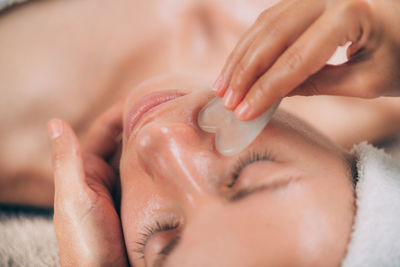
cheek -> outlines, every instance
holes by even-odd
[[[306,262],[311,266],[338,266],[344,256],[351,231],[353,216],[353,208],[352,210],[353,197],[351,191],[351,186],[341,177],[311,177],[303,183],[299,197],[294,199],[293,194],[288,196],[287,211],[293,213],[298,235],[298,248],[301,253],[301,261]],[[292,200],[290,205],[290,199]]]
[[[325,194],[306,182],[302,183],[299,182],[270,195],[266,194],[241,203],[237,207],[238,220],[242,220],[248,227],[243,227],[243,233],[246,239],[250,230],[258,235],[253,237],[253,242],[267,251],[271,252],[271,258],[277,266],[337,266],[343,257],[351,227],[348,218],[352,216],[348,212],[348,206],[339,201],[335,205],[327,204],[327,198],[331,198],[331,201],[337,201],[328,194]]]
[[[269,224],[270,228],[267,236],[265,237],[268,242],[269,246],[273,246],[273,250],[279,255],[285,255],[291,260],[288,263],[298,266],[312,266],[315,255],[318,255],[320,247],[325,245],[324,242],[326,236],[323,229],[327,227],[322,220],[317,219],[320,215],[318,210],[313,203],[310,204],[304,196],[304,185],[297,183],[289,185],[289,187],[275,194],[267,200],[263,199],[258,202],[261,217]]]
[[[129,201],[126,200],[126,198],[122,198],[121,203],[121,213],[120,215],[123,232],[124,239],[128,256],[130,259],[136,256],[134,252],[137,247],[136,242],[138,234],[138,229],[137,225],[140,220],[137,215],[138,214],[135,210],[135,209],[130,208]]]
[[[120,216],[125,240],[128,252],[132,252],[137,246],[136,242],[137,242],[143,229],[141,226],[152,220],[154,216],[154,212],[160,208],[159,201],[159,197],[149,188],[142,184],[134,183],[129,179],[122,188],[121,205],[121,212]]]

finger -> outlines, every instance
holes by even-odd
[[[255,40],[265,26],[272,22],[282,9],[283,10],[291,1],[282,1],[282,2],[266,10],[258,17],[256,21],[240,40],[234,49],[229,56],[222,70],[213,86],[213,90],[216,96],[222,97],[224,94],[228,86],[232,76],[232,74],[238,63],[254,40]]]
[[[83,150],[87,153],[96,155],[102,158],[110,157],[117,149],[122,139],[122,119],[123,107],[124,99],[121,99],[105,112],[97,118],[90,128],[84,142]]]
[[[49,122],[48,127],[49,135],[51,139],[53,169],[54,177],[56,199],[60,195],[68,194],[73,192],[79,194],[85,187],[85,178],[79,144],[76,136],[68,124],[59,119],[54,119]]]
[[[267,30],[259,35],[246,52],[237,65],[234,71],[226,94],[224,98],[224,106],[229,109],[234,109],[244,97],[247,92],[261,74],[265,73],[269,67],[273,64],[282,52],[289,46],[320,16],[323,11],[324,7],[323,1],[320,1],[316,4],[310,4],[310,1],[302,1],[294,2],[285,12],[281,13],[279,21],[267,26]]]
[[[220,97],[224,95],[230,80],[234,67],[240,59],[256,37],[258,33],[262,26],[258,25],[253,25],[251,29],[245,33],[229,56],[221,72],[218,77],[213,86],[213,90],[215,95]]]
[[[368,19],[363,18],[362,8],[352,6],[344,8],[340,6],[332,11],[324,13],[299,39],[283,53],[269,70],[261,77],[257,81],[251,88],[242,103],[236,108],[235,113],[238,118],[242,120],[249,120],[255,118],[270,107],[280,98],[285,96],[302,83],[310,76],[324,67],[327,61],[333,54],[338,46],[344,45],[347,41],[354,42],[366,42],[365,35],[369,34],[368,27],[363,27],[369,23]],[[341,20],[336,19],[341,16]]]

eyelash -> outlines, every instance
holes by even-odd
[[[236,183],[238,179],[240,174],[244,168],[252,163],[260,161],[265,161],[269,160],[272,161],[273,159],[272,155],[267,151],[261,152],[253,151],[249,153],[244,157],[239,159],[234,170],[231,175],[232,179],[230,183],[226,186],[231,189]]]
[[[178,221],[174,221],[165,223],[161,223],[157,220],[153,226],[146,226],[144,230],[140,235],[141,235],[141,239],[139,241],[135,242],[140,246],[135,252],[139,253],[142,256],[139,258],[143,259],[144,257],[144,251],[147,243],[151,237],[157,233],[162,232],[173,230],[178,228],[180,224]]]

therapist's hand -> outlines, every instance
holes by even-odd
[[[88,142],[82,153],[76,135],[67,123],[58,119],[52,120],[48,126],[52,144],[52,152],[55,188],[54,217],[54,224],[60,252],[60,260],[61,266],[128,266],[121,226],[119,217],[114,206],[113,194],[118,184],[118,180],[111,167],[104,159],[110,156],[115,151],[117,144],[116,138],[119,132],[121,111],[118,107],[114,107],[95,122],[88,135]]]
[[[214,85],[216,95],[224,98],[225,107],[234,110],[239,119],[244,120],[253,119],[269,108],[279,98],[289,95],[316,95],[320,94],[350,96],[368,98],[400,94],[400,0],[284,0],[277,5],[263,12],[254,24],[241,39],[226,62],[220,75]],[[353,42],[347,51],[349,61],[339,66],[326,66],[326,62],[333,54],[337,47],[348,42]]]

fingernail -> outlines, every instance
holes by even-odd
[[[63,122],[59,119],[52,119],[48,124],[48,132],[51,139],[55,139],[60,136],[63,132]]]
[[[236,109],[235,111],[235,115],[236,115],[238,119],[242,120],[246,120],[251,114],[251,109],[248,103],[243,101]]]
[[[212,91],[213,90],[215,92],[217,92],[222,89],[223,81],[222,77],[218,77],[214,84],[213,85]]]
[[[232,107],[234,103],[234,97],[235,99],[234,93],[233,91],[229,89],[228,91],[223,98],[223,105],[227,108],[232,108]]]

